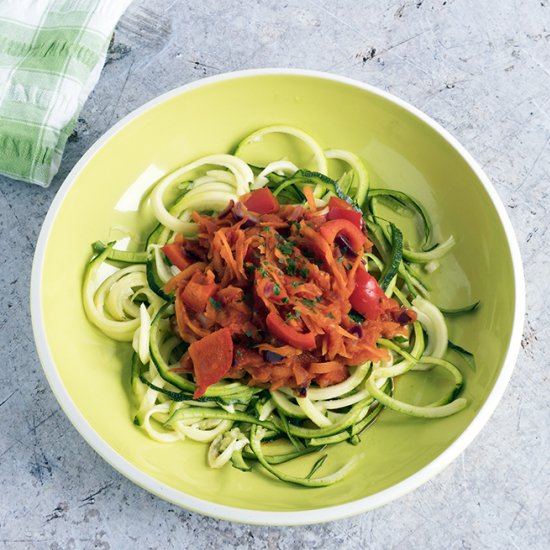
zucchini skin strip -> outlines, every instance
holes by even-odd
[[[418,406],[405,403],[387,395],[383,392],[379,390],[374,382],[372,375],[367,381],[366,386],[370,393],[383,405],[397,412],[403,413],[412,416],[423,418],[440,418],[452,415],[460,411],[466,407],[468,401],[464,398],[458,398],[448,404],[442,405],[438,405]]]
[[[417,201],[413,199],[407,194],[403,192],[395,190],[377,188],[377,189],[370,188],[368,192],[367,200],[371,203],[373,198],[387,196],[391,197],[399,203],[417,214],[422,221],[424,229],[424,249],[428,246],[432,233],[432,223],[429,215],[423,206]]]
[[[379,284],[383,291],[386,291],[391,282],[398,272],[400,267],[403,256],[403,236],[401,232],[394,224],[390,224],[391,230],[391,255],[387,266],[382,274]]]
[[[279,431],[276,425],[272,422],[260,420],[252,415],[241,412],[232,412],[234,413],[219,409],[196,407],[191,407],[187,408],[178,409],[168,420],[164,425],[169,426],[173,423],[179,420],[190,419],[200,419],[213,418],[226,420],[230,420],[249,423],[254,425],[258,425],[273,431]]]
[[[282,481],[307,487],[324,487],[332,485],[345,478],[348,473],[354,468],[358,461],[357,455],[353,457],[350,461],[336,472],[320,478],[298,477],[287,474],[278,469],[273,467],[266,459],[261,448],[262,433],[255,424],[251,429],[250,445],[258,461],[267,471]]]
[[[456,316],[474,312],[478,310],[481,302],[479,300],[471,304],[457,308],[447,308],[439,307],[439,310],[446,316]]]
[[[148,258],[148,253],[145,251],[137,251],[135,252],[120,250],[112,248],[113,242],[106,244],[100,241],[97,241],[92,244],[92,249],[99,255],[109,248],[109,250],[105,259],[108,260],[126,263],[139,264],[145,264]]]
[[[288,429],[293,436],[305,439],[309,439],[317,437],[323,437],[333,435],[342,431],[348,428],[354,424],[361,421],[368,413],[372,399],[368,398],[350,407],[350,411],[343,416],[340,420],[335,422],[330,426],[322,428],[307,428],[300,426],[289,424]],[[273,422],[277,429],[282,430],[283,428],[282,422],[278,418],[274,417]]]
[[[273,455],[264,455],[264,459],[271,465],[276,465],[285,463],[299,457],[318,452],[324,449],[327,446],[320,446],[318,447],[307,447],[301,450]],[[252,452],[247,452],[245,449],[242,454],[244,458],[248,459],[257,460],[256,455]]]

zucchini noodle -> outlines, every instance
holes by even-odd
[[[276,161],[269,164],[256,176],[254,182],[251,186],[251,189],[257,189],[262,187],[268,184],[269,180],[268,175],[274,173],[281,175],[288,173],[292,175],[298,171],[298,167],[289,161],[281,160],[280,161]]]
[[[97,241],[84,277],[82,300],[88,319],[110,339],[131,343],[133,352],[130,384],[135,406],[134,423],[156,442],[171,443],[188,439],[207,444],[206,462],[212,469],[229,465],[246,472],[256,465],[281,481],[307,487],[323,487],[340,481],[354,468],[359,457],[350,450],[350,461],[336,471],[324,465],[329,452],[319,455],[322,449],[344,442],[355,444],[385,408],[405,416],[437,419],[461,412],[468,403],[460,394],[464,386],[461,370],[446,358],[450,337],[444,315],[470,314],[480,302],[453,310],[440,309],[432,302],[424,274],[440,267],[439,261],[456,243],[452,235],[440,244],[432,242],[433,230],[429,215],[421,204],[403,192],[370,187],[367,165],[353,152],[340,149],[324,149],[311,135],[290,126],[277,125],[259,129],[241,141],[233,154],[211,154],[171,171],[158,182],[141,208],[151,207],[158,222],[141,251],[131,253]],[[381,336],[372,346],[387,358],[362,362],[348,369],[345,378],[322,387],[314,382],[300,388],[250,386],[238,380],[220,379],[198,394],[197,381],[180,360],[189,346],[177,326],[172,283],[188,269],[205,269],[206,263],[176,265],[166,250],[166,244],[194,238],[199,230],[193,212],[222,212],[251,192],[268,189],[280,204],[298,205],[326,217],[335,197],[351,212],[360,212],[373,247],[360,258],[387,298],[395,301],[410,318],[398,322],[409,327],[390,339]],[[275,158],[261,168],[244,162],[248,145],[257,144],[274,132],[298,139],[310,150],[316,171],[305,170],[284,158]],[[427,371],[435,368],[449,378],[452,388],[431,404],[408,403],[394,393],[394,381],[412,371]],[[415,216],[423,245],[419,251],[406,247],[400,227],[381,218],[377,205],[382,201],[398,215]],[[302,464],[314,457],[309,473],[299,476],[291,475],[277,465],[300,458]],[[327,176],[329,158],[344,162],[349,168],[337,181]],[[360,332],[368,328],[368,319],[354,311]],[[358,337],[340,327],[341,334],[350,339]],[[274,439],[283,452],[271,452]],[[201,334],[200,315],[194,330]],[[472,356],[455,344],[452,349]],[[229,250],[226,262],[229,270],[231,258]],[[275,354],[275,362],[285,358]],[[311,300],[303,300],[305,309]],[[429,372],[414,376],[432,376]]]

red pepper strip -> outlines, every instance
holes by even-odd
[[[182,271],[186,268],[192,263],[184,254],[182,246],[181,241],[163,245],[162,250],[172,264],[179,268]]]
[[[233,357],[233,343],[229,328],[223,328],[206,336],[190,345],[188,350],[193,364],[195,379],[198,386],[194,393],[193,398],[198,398],[202,396],[208,387],[222,379],[229,371],[232,365]]]
[[[261,214],[267,214],[277,212],[279,209],[279,203],[273,194],[269,189],[264,187],[251,192],[249,196],[244,200],[244,204],[248,210]]]
[[[315,338],[314,334],[310,332],[306,333],[300,333],[285,323],[283,319],[276,313],[270,312],[267,317],[266,320],[267,327],[272,334],[280,340],[289,344],[296,348],[307,350],[313,350],[316,346]]]
[[[194,281],[190,280],[181,292],[180,297],[183,303],[188,307],[198,313],[202,313],[206,308],[208,301],[218,290],[218,286],[213,283],[201,284]]]
[[[354,252],[358,252],[365,244],[365,237],[361,230],[350,221],[346,219],[335,219],[324,224],[319,228],[319,232],[329,244],[333,243],[339,233],[342,233],[348,240]]]
[[[363,217],[361,213],[355,210],[350,209],[346,209],[338,207],[331,207],[327,216],[327,220],[345,219],[349,221],[356,227],[362,231],[363,225]]]
[[[383,291],[374,277],[361,268],[356,270],[355,279],[355,288],[349,299],[352,306],[355,310],[369,320],[377,320],[380,316],[382,312],[382,301],[385,296]]]

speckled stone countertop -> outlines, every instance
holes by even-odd
[[[137,0],[120,20],[100,82],[87,102],[68,145],[59,174],[47,190],[0,177],[0,347],[2,354],[0,385],[0,547],[49,549],[96,548],[290,548],[489,548],[550,549],[550,386],[545,342],[549,342],[550,312],[547,301],[550,266],[547,250],[550,209],[550,2],[546,0],[367,1]],[[492,419],[468,450],[441,474],[411,494],[380,509],[346,520],[309,527],[261,527],[233,524],[182,510],[138,488],[101,459],[86,443],[66,419],[47,384],[34,347],[29,310],[29,284],[32,258],[41,223],[62,180],[89,146],[121,117],[150,99],[181,84],[226,71],[265,66],[311,68],[349,76],[390,91],[426,112],[453,133],[483,166],[499,193],[515,226],[526,270],[528,310],[520,355],[510,386]]]

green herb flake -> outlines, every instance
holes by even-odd
[[[296,262],[291,258],[287,258],[287,264],[286,271],[289,276],[291,276],[295,275],[297,268]]]
[[[273,288],[273,292],[275,296],[279,296],[281,291],[279,284],[275,284]]]
[[[300,281],[293,281],[291,284],[292,288],[296,288],[305,284],[304,282]]]
[[[279,250],[285,255],[288,256],[292,254],[293,252],[293,248],[291,244],[285,241],[281,243],[276,245]]]
[[[218,311],[220,311],[222,307],[222,304],[213,298],[209,298],[209,301],[212,306]]]
[[[360,314],[353,310],[351,310],[348,315],[353,321],[360,324],[364,322],[364,319]]]
[[[298,319],[300,318],[300,312],[295,310],[295,311],[287,313],[286,318],[287,320]]]
[[[299,269],[299,273],[303,278],[307,278],[309,275],[309,269],[303,267]]]
[[[300,300],[303,304],[311,308],[314,308],[316,304],[313,300],[307,299],[304,299]]]

